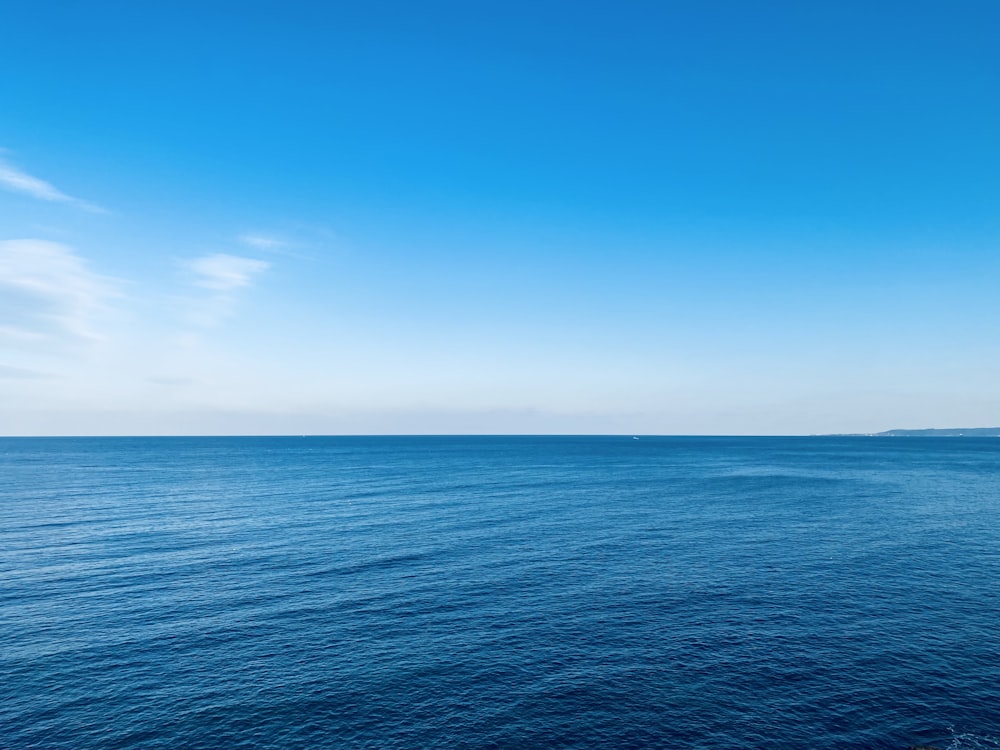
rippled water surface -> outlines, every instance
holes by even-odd
[[[919,743],[944,748],[998,748],[1000,731],[1000,440],[968,438],[431,438],[178,438],[0,439],[0,748],[902,748]]]

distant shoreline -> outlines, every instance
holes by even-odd
[[[318,433],[300,434],[296,433],[170,434],[145,433],[123,434],[0,434],[0,440],[39,439],[43,440],[162,439],[262,439],[283,438],[288,439],[321,438],[371,439],[428,438],[443,439],[466,438],[611,438],[631,440],[667,438],[716,439],[784,439],[890,437],[1000,437],[1000,427],[981,427],[977,428],[947,428],[895,429],[872,433],[823,433],[768,435],[760,434],[689,434],[673,433],[653,434],[641,433],[637,435],[629,433],[541,433]]]
[[[915,429],[894,429],[876,433],[862,433],[856,435],[874,437],[1000,437],[1000,427],[984,427],[980,428],[937,428]]]

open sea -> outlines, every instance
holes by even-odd
[[[712,748],[811,749],[1000,748],[1000,440],[993,438],[635,438],[618,437],[0,438],[0,748],[98,748],[276,748],[414,750],[441,748]]]

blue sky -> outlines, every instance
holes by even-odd
[[[1000,424],[1000,44],[1000,5],[993,0],[942,2],[429,2],[306,3],[5,3],[0,60],[0,434],[506,433],[792,434]]]

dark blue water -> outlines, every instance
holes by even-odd
[[[0,748],[903,748],[921,742],[943,748],[998,748],[1000,731],[1000,439],[725,438],[310,438],[0,439]]]

